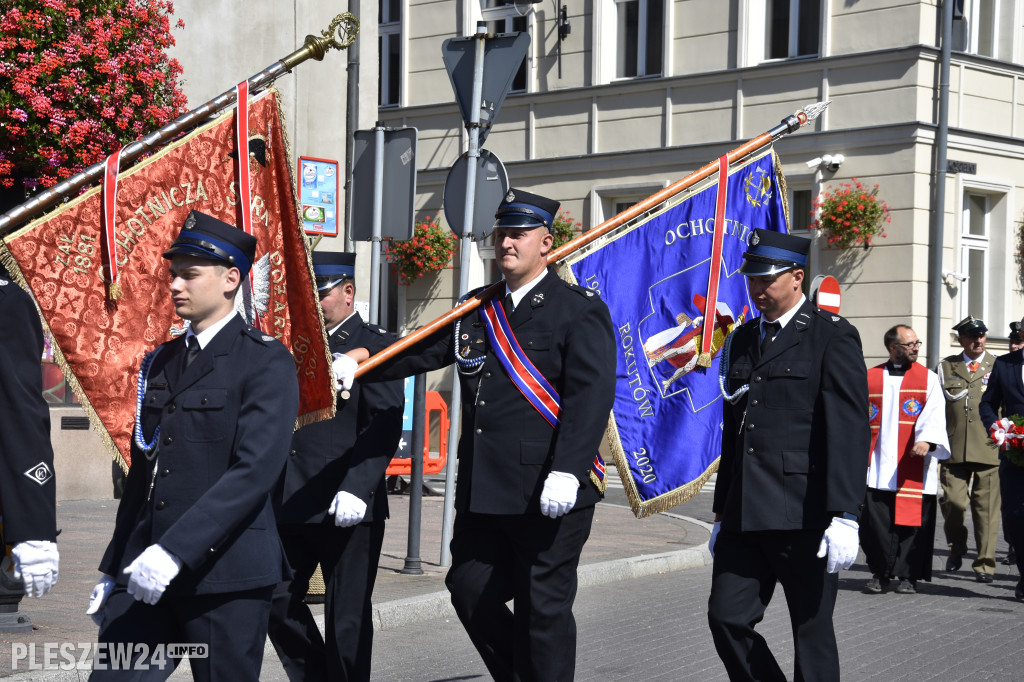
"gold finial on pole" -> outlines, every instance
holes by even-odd
[[[330,49],[342,50],[348,48],[354,41],[359,31],[359,21],[353,14],[346,12],[334,17],[329,26],[326,30],[321,31],[321,36],[307,35],[303,47],[289,55],[282,60],[286,67],[290,69],[297,64],[310,58],[320,61]]]

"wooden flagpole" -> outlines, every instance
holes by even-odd
[[[645,199],[549,253],[547,257],[549,266],[585,247],[636,217],[653,208],[675,195],[718,172],[719,160],[717,159]],[[376,367],[447,325],[477,309],[481,305],[503,290],[504,282],[497,282],[416,331],[409,334],[360,364],[356,373],[356,377]],[[830,102],[819,102],[807,106],[784,119],[776,126],[729,152],[726,156],[730,165],[758,151],[784,135],[794,132],[819,116]]]

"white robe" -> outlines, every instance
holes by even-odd
[[[867,473],[867,487],[890,491],[897,491],[897,479],[900,387],[904,376],[889,376],[888,368],[883,368],[883,412],[879,434]],[[911,442],[924,441],[935,444],[936,448],[926,456],[924,486],[924,495],[936,495],[938,484],[938,461],[948,459],[950,455],[945,419],[945,402],[935,372],[928,370],[927,398],[915,425],[915,434]]]

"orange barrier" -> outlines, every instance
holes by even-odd
[[[444,470],[447,456],[447,437],[449,428],[448,405],[437,391],[427,391],[424,419],[424,431],[423,474],[437,474]],[[431,424],[430,417],[433,412],[439,413],[439,456],[435,458],[430,457],[430,430]],[[410,458],[404,458],[394,457],[386,470],[386,475],[411,475],[412,467]]]

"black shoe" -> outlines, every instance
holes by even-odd
[[[1003,563],[1009,565],[1016,564],[1016,554],[1015,549],[1011,547]]]
[[[865,594],[882,594],[884,590],[881,582],[878,577],[872,577],[864,587],[862,590]]]
[[[899,583],[895,589],[895,592],[899,594],[916,594],[916,588],[912,580],[900,578]]]
[[[975,572],[975,578],[977,582],[982,583],[992,583],[994,579],[992,575],[985,573]]]
[[[1015,598],[1019,601],[1024,601],[1024,582],[1018,582],[1018,583],[1015,589]]]
[[[957,571],[961,569],[962,563],[962,557],[960,556],[950,555],[947,559],[945,566],[945,571],[950,572]]]

